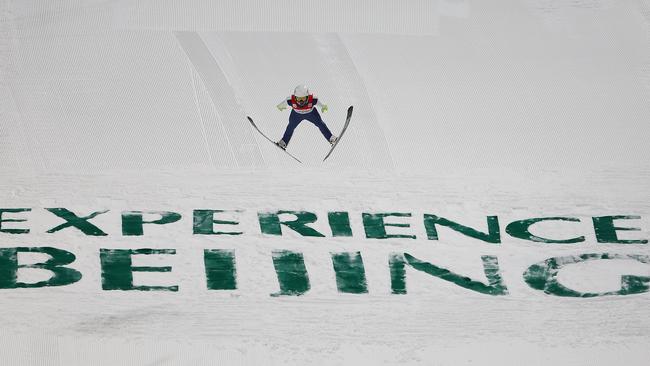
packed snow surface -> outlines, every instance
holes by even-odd
[[[463,0],[262,1],[2,1],[0,9],[0,350],[5,365],[646,365],[650,356],[650,263],[650,170],[650,0],[512,0],[493,2]],[[322,117],[336,135],[343,126],[347,106],[355,106],[350,127],[329,160],[321,162],[330,145],[308,121],[299,126],[287,149],[304,162],[297,163],[250,128],[248,115],[272,138],[281,138],[289,116],[274,107],[303,82],[330,108]],[[66,285],[20,288],[11,284],[33,284],[53,278],[50,270],[23,267],[51,259],[46,253],[11,248],[55,248],[75,255],[67,265],[82,276]],[[132,253],[132,274],[132,286],[160,286],[168,290],[108,289],[116,252],[166,248],[167,253]],[[438,224],[436,238],[425,221],[435,215],[487,234],[489,217],[497,217],[499,242],[495,244]],[[557,257],[560,271],[542,275],[585,297],[560,296],[552,287],[535,289],[531,267]],[[82,223],[53,230],[69,221],[52,212],[63,207],[105,234],[93,236]],[[201,234],[200,210],[213,210],[211,230],[232,234]],[[302,232],[282,223],[277,234],[268,220],[289,221],[309,217]],[[282,273],[282,253],[295,253],[303,265]],[[211,288],[210,275],[236,279],[235,289]],[[515,223],[537,218],[556,218],[529,225],[531,237],[523,238]],[[228,261],[208,261],[207,252],[232,254],[234,270],[226,272]],[[300,286],[283,277],[309,279],[301,294],[284,292],[283,286]],[[142,211],[142,236],[127,222]],[[414,264],[410,257],[440,269],[437,276]],[[386,239],[377,238],[377,217],[383,215]],[[593,253],[597,260],[578,260]]]

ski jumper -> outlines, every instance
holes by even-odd
[[[288,145],[297,126],[304,120],[306,120],[314,124],[321,132],[325,138],[329,141],[332,136],[331,132],[322,119],[315,106],[324,106],[317,98],[310,94],[308,97],[307,103],[303,106],[299,106],[294,95],[287,98],[286,102],[292,109],[289,119],[289,123],[282,138],[283,141]],[[285,104],[284,100],[280,105]]]

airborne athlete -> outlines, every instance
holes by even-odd
[[[292,110],[289,119],[289,123],[281,140],[277,141],[277,145],[285,150],[289,143],[296,128],[303,120],[307,120],[317,126],[325,138],[334,146],[338,138],[333,135],[321,117],[316,107],[320,107],[323,113],[327,112],[328,108],[326,104],[321,103],[309,90],[305,85],[298,85],[294,90],[293,94],[281,103],[276,106],[281,111],[286,110],[288,105]]]

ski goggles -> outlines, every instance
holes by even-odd
[[[303,103],[307,102],[308,98],[308,96],[303,96],[305,97],[296,97],[296,101],[299,103]]]

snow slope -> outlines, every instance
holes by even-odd
[[[638,231],[618,231],[619,240],[650,239],[650,167],[647,156],[650,133],[650,3],[646,0],[619,2],[604,0],[564,1],[510,0],[493,3],[466,0],[320,1],[314,4],[296,1],[5,1],[0,3],[0,208],[25,208],[31,211],[4,212],[0,224],[0,229],[30,229],[21,235],[0,231],[0,248],[53,247],[74,253],[76,260],[68,266],[83,274],[78,282],[62,287],[0,288],[0,350],[7,365],[208,365],[364,364],[373,365],[645,365],[650,357],[649,293],[575,298],[555,296],[528,286],[523,275],[530,266],[550,258],[596,253],[650,256],[647,244],[599,243],[591,217],[633,215],[616,223]],[[269,135],[280,138],[289,115],[274,108],[298,83],[306,82],[331,109],[322,116],[335,133],[342,127],[346,106],[355,105],[352,123],[344,139],[327,163],[321,161],[329,146],[312,125],[301,124],[288,148],[305,162],[299,165],[254,132],[244,118],[250,114]],[[481,256],[496,256],[508,295],[494,296],[473,291],[410,267],[406,269],[407,294],[393,294],[389,261],[393,253],[404,253],[487,284]],[[620,291],[622,276],[650,277],[650,265],[627,258],[569,264],[557,274],[560,284],[585,294]],[[100,249],[175,249],[175,255],[134,255],[133,266],[171,266],[171,272],[135,272],[134,285],[178,286],[178,291],[103,290]],[[311,289],[301,296],[271,296],[281,291],[272,254],[280,250],[302,253]],[[422,221],[425,214],[438,215],[485,232],[487,216],[499,216],[501,244],[489,243],[440,227],[438,240],[431,240]],[[205,249],[233,250],[235,255],[237,290],[207,290]],[[312,212],[318,219],[310,226],[325,237],[304,236],[283,226],[282,235],[264,233],[259,214],[283,210]],[[344,293],[338,288],[332,253],[358,253],[362,256],[368,293]],[[524,240],[506,233],[506,225],[517,220],[560,216],[580,220],[536,223],[530,230],[541,237],[560,239],[584,236],[584,242],[555,244]],[[178,212],[180,220],[163,225],[145,224],[143,236],[123,235],[123,212]],[[47,233],[65,221],[45,209],[65,207],[79,216],[109,210],[89,220],[108,235],[91,237],[73,226]],[[216,226],[242,235],[196,235],[194,209],[229,210],[218,218],[239,223]],[[411,214],[386,218],[388,234],[416,236],[381,240],[369,237],[364,214]],[[351,236],[336,236],[327,218],[331,212],[348,212]],[[49,280],[48,270],[20,268],[17,280],[27,283]],[[19,264],[36,263],[48,257],[41,253],[18,253]],[[7,262],[0,262],[0,286]]]

